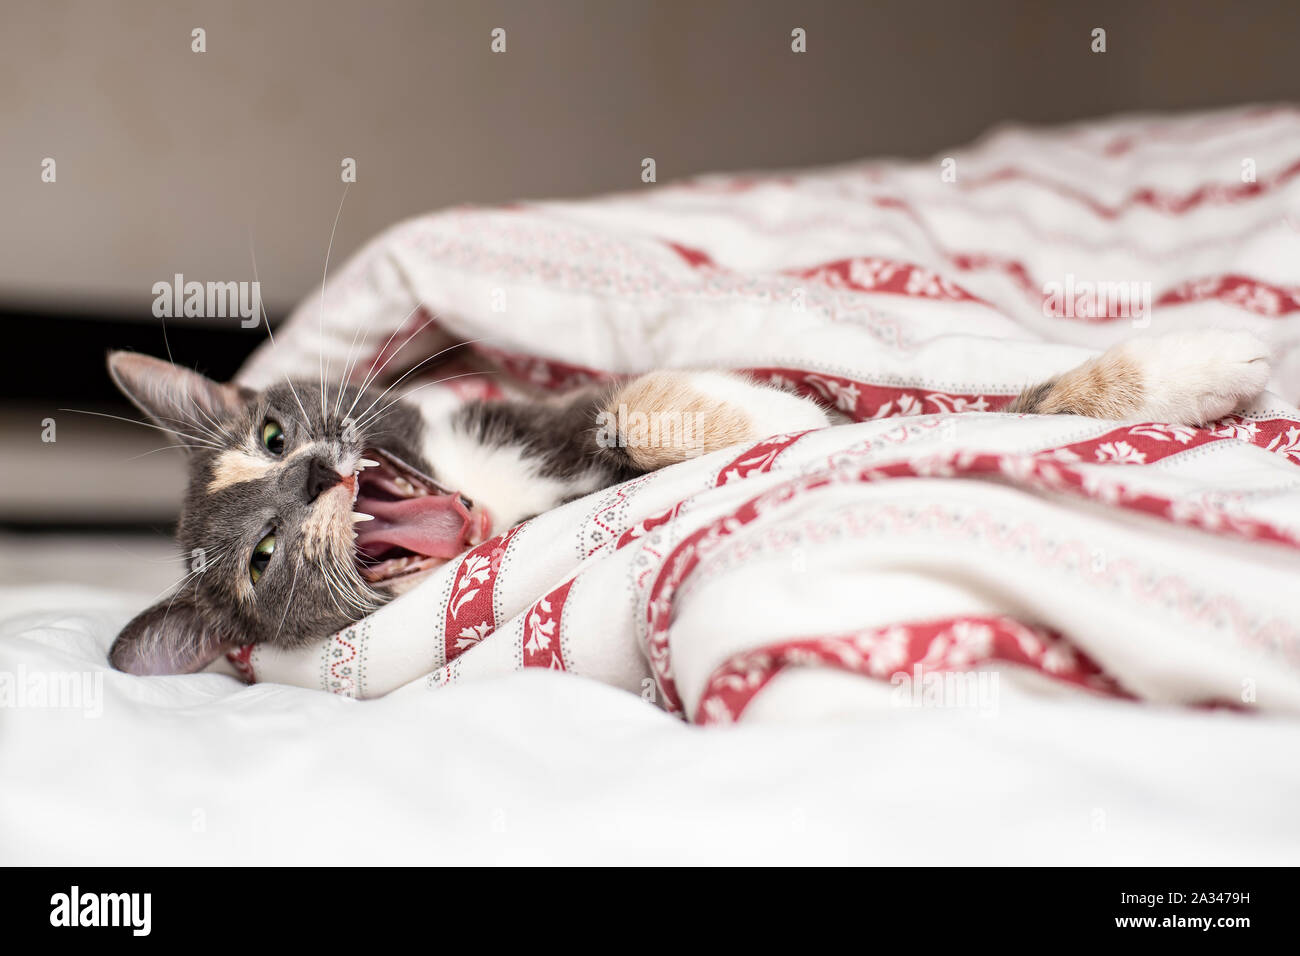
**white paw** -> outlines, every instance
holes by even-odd
[[[1119,346],[1118,350],[1140,368],[1143,384],[1142,418],[1175,424],[1198,425],[1217,420],[1247,404],[1263,391],[1270,377],[1270,350],[1266,343],[1252,333],[1240,331],[1203,330],[1136,339]]]

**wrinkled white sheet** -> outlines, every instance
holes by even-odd
[[[1045,681],[1004,680],[990,707],[899,707],[888,682],[827,667],[787,669],[766,685],[734,728],[692,727],[625,689],[524,664],[532,604],[577,571],[585,550],[553,556],[554,565],[502,576],[504,606],[482,612],[511,626],[447,664],[448,617],[434,620],[444,655],[420,642],[368,701],[357,672],[329,674],[334,658],[265,661],[253,686],[219,674],[141,679],[108,671],[103,655],[119,627],[155,595],[58,586],[0,589],[0,674],[15,695],[0,707],[0,863],[364,862],[867,863],[1295,863],[1300,850],[1293,600],[1300,456],[1297,252],[1300,118],[1285,108],[1172,119],[1132,117],[1043,134],[1011,130],[957,156],[960,185],[941,183],[935,163],[874,163],[794,177],[728,177],[593,202],[449,213],[395,229],[332,280],[330,302],[378,304],[360,340],[376,346],[422,302],[452,334],[468,337],[491,322],[500,358],[540,385],[560,386],[587,370],[622,372],[704,362],[793,371],[856,418],[906,414],[907,419],[856,424],[863,464],[887,464],[892,430],[928,448],[1018,451],[1082,442],[1066,472],[1083,476],[1090,494],[1021,486],[1048,473],[1014,455],[997,460],[1003,480],[893,477],[861,491],[863,507],[912,492],[950,505],[960,499],[1100,542],[1071,566],[1085,599],[1043,586],[1052,569],[1022,556],[1017,594],[989,587],[1001,565],[971,550],[954,557],[984,576],[983,592],[951,613],[1013,612],[1061,630],[1148,703],[1136,704]],[[1278,346],[1273,393],[1248,415],[1192,434],[1151,429],[1110,434],[1095,424],[1048,422],[1011,437],[991,416],[949,414],[1001,396],[1135,332],[1132,321],[1089,322],[1044,314],[1041,282],[1066,276],[1150,280],[1157,308],[1151,332],[1216,325],[1250,329]],[[687,713],[708,688],[732,708],[734,685],[708,681],[737,635],[716,612],[729,579],[744,585],[730,600],[754,623],[779,576],[739,561],[683,592],[673,638]],[[839,438],[810,436],[780,453],[773,467],[708,493],[719,513],[833,455]],[[318,343],[308,302],[276,353],[263,352],[248,374],[317,373]],[[16,683],[48,684],[62,673],[91,693],[79,708],[52,708]],[[358,340],[347,308],[328,315],[327,355],[340,369]],[[695,462],[693,468],[642,483],[640,508],[661,491],[669,507],[687,470],[716,479],[727,463]],[[1173,707],[1166,701],[1240,697],[1250,685],[1255,713]],[[428,602],[444,609],[438,580],[380,612],[391,623]],[[809,721],[802,705],[868,700],[881,705],[840,719]],[[1113,568],[1142,569],[1123,601],[1100,589]],[[885,623],[878,617],[781,632],[783,638]],[[782,337],[718,336],[716,328],[767,328],[787,318]],[[1174,571],[1196,586],[1167,593],[1141,585]],[[1104,501],[1110,478],[1131,488],[1127,511]],[[568,605],[571,630],[602,606],[584,598]],[[946,583],[929,560],[914,578],[938,595]],[[616,570],[648,541],[639,539],[601,566]],[[1243,156],[1255,161],[1259,185],[1239,181]],[[817,494],[830,505],[855,492],[848,484]],[[915,601],[918,589],[886,586],[877,593]],[[647,670],[621,675],[631,691],[643,687]],[[552,513],[517,540],[568,519]],[[623,635],[646,620],[619,610]],[[1143,594],[1146,616],[1119,616]],[[1223,634],[1208,609],[1228,608]]]
[[[622,690],[541,669],[429,692],[416,685],[370,702],[270,683],[250,686],[216,674],[140,679],[107,671],[102,658],[113,634],[149,595],[52,586],[0,592],[0,672],[67,670],[102,675],[102,715],[25,707],[0,709],[0,864],[233,863],[782,863],[1294,863],[1300,853],[1300,766],[1293,758],[1296,726],[1284,718],[1146,707],[1086,697],[1015,702],[1004,690],[999,711],[884,709],[867,721],[717,729],[690,727]]]

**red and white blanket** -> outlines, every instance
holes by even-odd
[[[699,723],[819,716],[891,705],[948,704],[959,690],[988,705],[989,684],[944,682],[953,673],[997,675],[993,687],[1300,712],[1300,411],[1300,352],[1291,348],[1300,322],[1300,111],[1279,107],[1165,119],[1125,118],[1044,132],[1012,129],[926,162],[868,162],[800,173],[714,176],[597,199],[447,211],[400,224],[371,243],[298,310],[241,375],[254,386],[288,375],[360,375],[392,358],[388,372],[409,368],[449,341],[463,341],[504,370],[412,389],[492,396],[510,376],[554,390],[616,374],[677,366],[729,366],[795,384],[858,422],[723,451],[596,493],[507,531],[450,563],[389,606],[315,646],[291,654],[262,646],[234,656],[244,676],[371,698],[417,680],[438,687],[530,667],[560,669],[618,685]],[[1248,328],[1276,345],[1271,391],[1250,410],[1205,428],[992,414],[1020,389],[1131,335],[1200,327]],[[1074,309],[1060,291],[1135,282],[1150,309]]]

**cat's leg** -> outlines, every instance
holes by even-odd
[[[1076,415],[1121,421],[1147,420],[1173,424],[1200,425],[1222,418],[1261,394],[1270,376],[1269,349],[1263,341],[1248,332],[1205,330],[1134,339],[1120,344],[1080,366],[1050,380],[1027,388],[1004,410],[1011,412]]]
[[[422,450],[436,480],[464,494],[489,514],[498,531],[587,493],[715,450],[785,432],[819,428],[831,423],[827,414],[818,404],[771,386],[762,385],[738,373],[668,371],[645,374],[610,391],[592,389],[550,400],[469,402],[445,414],[425,416]]]
[[[659,371],[643,375],[616,389],[600,406],[596,442],[608,458],[621,459],[634,471],[651,471],[724,448],[781,433],[819,428],[831,424],[827,412],[814,402],[778,388],[755,381],[740,373],[713,371]]]

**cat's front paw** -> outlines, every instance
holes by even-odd
[[[1143,390],[1141,418],[1177,424],[1200,425],[1217,420],[1248,404],[1264,390],[1271,374],[1269,346],[1256,335],[1243,331],[1203,330],[1136,339],[1119,346],[1119,352],[1139,369]]]

